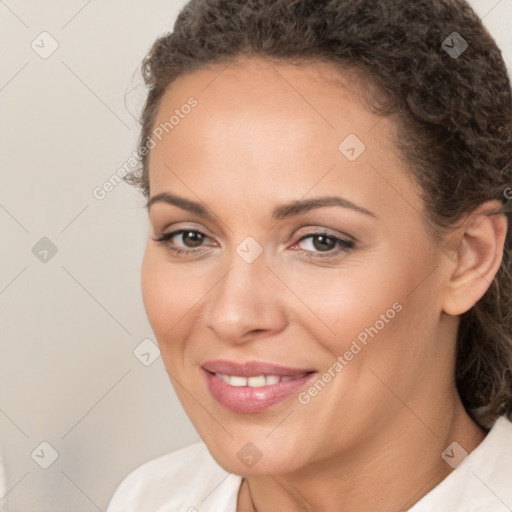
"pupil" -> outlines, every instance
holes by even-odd
[[[186,245],[190,247],[196,247],[200,245],[203,240],[203,236],[199,233],[190,231],[192,232],[185,232],[183,235],[183,240],[185,244]]]
[[[320,251],[325,250],[329,250],[333,249],[334,245],[334,240],[328,237],[322,236],[323,235],[319,235],[313,238],[313,244],[315,248],[316,249]],[[318,244],[317,241],[321,241]]]

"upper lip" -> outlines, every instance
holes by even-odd
[[[281,376],[296,376],[312,372],[313,370],[306,368],[293,368],[266,362],[250,361],[242,363],[238,363],[226,360],[213,360],[203,363],[202,367],[209,372],[214,373],[218,373],[226,375],[246,377],[274,375]]]

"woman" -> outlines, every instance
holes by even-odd
[[[179,15],[173,32],[158,39],[142,65],[149,92],[143,113],[140,143],[141,172],[131,178],[147,196],[151,230],[141,274],[144,304],[172,383],[187,414],[204,441],[141,466],[119,486],[108,511],[402,511],[504,511],[512,508],[512,376],[510,203],[506,191],[512,184],[512,106],[510,85],[500,51],[471,8],[461,0],[375,1],[365,0],[192,0]]]

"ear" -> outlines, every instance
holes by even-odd
[[[455,316],[463,314],[474,306],[483,296],[491,284],[501,264],[505,239],[507,230],[507,217],[501,213],[493,213],[501,210],[502,206],[501,202],[494,200],[483,203],[467,217],[462,226],[455,233],[451,233],[449,242],[445,245],[443,251],[452,263],[450,279],[447,283],[443,304],[443,310],[446,314]],[[449,253],[445,252],[449,247]]]

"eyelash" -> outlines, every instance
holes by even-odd
[[[301,249],[304,257],[311,258],[332,258],[342,253],[347,253],[353,250],[355,246],[355,241],[343,239],[324,232],[313,232],[302,236],[298,241],[293,244],[293,247],[306,239],[321,236],[333,240],[338,245],[338,249],[329,251],[310,251]],[[177,256],[185,257],[193,254],[197,255],[205,253],[203,249],[181,249],[171,245],[170,240],[179,234],[192,233],[202,235],[206,238],[209,237],[200,231],[192,229],[181,229],[161,235],[153,240],[165,246],[170,253]]]

